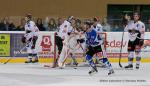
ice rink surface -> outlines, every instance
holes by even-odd
[[[0,86],[150,86],[150,63],[142,63],[140,68],[141,69],[137,70],[135,68],[132,70],[127,70],[119,68],[118,63],[113,63],[114,71],[115,69],[115,74],[109,76],[107,75],[108,71],[107,69],[103,68],[98,68],[99,72],[96,74],[92,76],[88,75],[89,67],[79,67],[76,69],[75,69],[72,67],[66,67],[65,69],[51,68],[44,68],[42,64],[0,64]],[[122,64],[125,65],[127,64]]]

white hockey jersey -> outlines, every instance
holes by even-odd
[[[104,40],[104,35],[100,33],[103,33],[102,25],[98,23],[96,26],[97,27],[91,27],[98,33],[96,34],[100,34],[98,35],[99,37],[97,38],[101,39],[99,40],[101,44],[105,41],[107,40]]]
[[[57,33],[59,37],[62,37],[60,38],[65,39],[65,37],[68,33],[69,32],[69,28],[71,28],[71,23],[66,20],[65,20],[63,24],[61,25],[60,25],[58,33]]]
[[[97,24],[96,27],[93,27],[94,30],[96,30],[96,32],[101,33],[103,32],[102,25],[101,24]]]
[[[143,22],[139,21],[135,22],[133,21],[129,21],[125,28],[126,29],[124,30],[129,32],[129,40],[132,41],[133,41],[137,38],[145,39],[144,38],[145,28],[145,24]]]
[[[26,32],[25,36],[27,40],[33,37],[34,36],[38,36],[39,29],[38,28],[35,23],[36,22],[30,21],[26,23],[25,26],[25,32]]]
[[[73,27],[71,26],[70,25],[67,29],[67,31],[68,32],[64,33],[64,39],[63,43],[67,44],[71,37],[75,35],[76,34],[71,34],[74,33],[75,32]],[[68,34],[69,32],[70,34]]]

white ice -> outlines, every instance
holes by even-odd
[[[107,75],[108,71],[107,69],[102,68],[98,68],[99,72],[96,74],[92,76],[88,75],[89,68],[87,67],[80,67],[76,69],[75,69],[72,67],[66,67],[65,69],[51,68],[45,68],[44,69],[43,64],[9,64],[3,65],[5,64],[0,64],[0,86],[150,86],[150,64],[148,63],[142,63],[140,68],[141,69],[137,70],[135,68],[132,70],[127,70],[119,68],[118,63],[113,63],[114,71],[115,69],[115,74],[109,76]],[[127,64],[122,64],[125,65]]]

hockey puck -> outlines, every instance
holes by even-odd
[[[44,67],[52,67],[49,65],[44,65]]]

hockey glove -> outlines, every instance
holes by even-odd
[[[35,45],[38,38],[37,36],[33,36],[32,43],[33,41],[31,49],[35,49]]]
[[[141,46],[143,46],[144,42],[144,39],[140,39],[139,44]]]
[[[22,43],[26,43],[26,37],[22,36],[22,40],[21,38]]]

